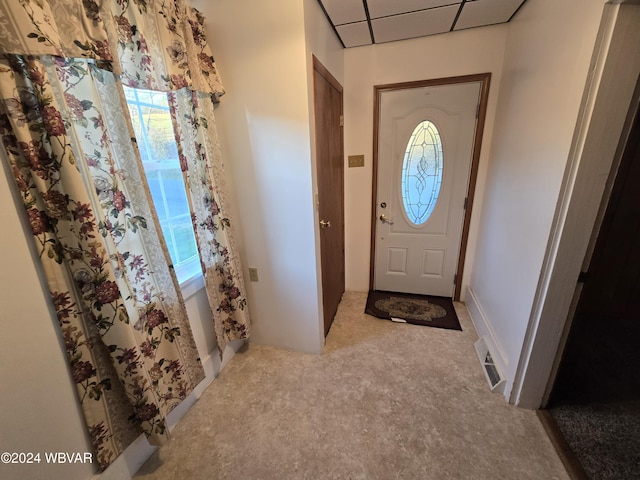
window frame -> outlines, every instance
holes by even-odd
[[[171,255],[171,250],[169,250],[173,268],[177,278],[184,298],[191,296],[204,287],[204,279],[201,266],[201,260],[198,252],[187,260],[182,262],[176,263]],[[141,126],[140,131],[140,139],[134,130],[139,151],[144,147],[146,156],[151,161],[156,161],[152,154],[148,134],[144,127],[142,107],[147,107],[168,112],[171,108],[139,100],[139,91],[158,93],[166,95],[166,92],[154,91],[123,86],[127,108],[134,107],[137,111]],[[162,181],[160,179],[159,184],[162,191],[163,208],[166,214],[166,222],[170,222],[177,217],[191,217],[191,212],[171,216]],[[149,188],[147,163],[141,155],[141,162],[143,166],[145,179]],[[161,233],[165,238],[165,244],[169,247],[166,237],[167,233],[162,226],[163,221],[158,216],[158,222],[161,228]],[[172,229],[169,224],[167,229],[172,242],[176,246],[176,240]],[[193,225],[189,222],[193,236],[197,249],[197,242]],[[152,194],[151,200],[157,213],[156,201]],[[134,99],[129,98],[126,92],[132,92]],[[188,194],[185,187],[184,193],[188,204]],[[160,172],[167,169],[158,168]],[[178,157],[174,160],[179,164]]]

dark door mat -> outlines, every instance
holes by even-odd
[[[453,306],[452,298],[373,290],[369,292],[365,309],[365,313],[384,319],[399,319],[411,324],[457,330],[461,331],[462,329]]]

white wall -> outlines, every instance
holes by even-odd
[[[237,209],[233,212],[240,231],[241,258],[245,268],[258,268],[259,281],[248,283],[248,298],[252,321],[252,342],[319,354],[323,345],[319,297],[313,193],[313,171],[311,159],[310,120],[304,4],[295,0],[271,0],[258,2],[245,0],[219,0],[193,3],[207,18],[208,37],[227,92],[217,110],[217,115],[222,151],[234,185]]]
[[[474,210],[472,217],[463,285],[467,284],[474,257],[474,247],[478,228],[479,208],[483,195],[483,185],[490,154],[490,142],[493,131],[493,118],[500,88],[500,80],[507,28],[506,24],[402,41],[347,49],[345,55],[345,155],[365,154],[365,168],[345,168],[346,282],[348,290],[365,291],[369,288],[371,213],[373,132],[373,86],[378,85],[417,80],[432,79],[488,72],[492,73],[488,109],[481,153]]]
[[[526,3],[509,26],[501,85],[482,208],[475,260],[467,300],[479,334],[488,334],[494,347],[494,357],[508,380],[507,397],[517,368],[547,245],[561,183],[567,160],[604,2],[600,0],[575,0],[560,2],[552,0],[533,0]]]
[[[312,55],[315,55],[318,59],[344,87],[344,73],[345,67],[344,63],[345,51],[331,27],[322,10],[319,5],[317,0],[304,0],[304,17],[307,55],[308,89],[311,94],[313,91]],[[311,118],[313,120],[313,95],[309,95]],[[311,133],[312,137],[314,132],[312,129]],[[315,148],[311,150],[315,153]]]

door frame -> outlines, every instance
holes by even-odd
[[[636,55],[640,32],[637,26],[640,19],[640,5],[629,3],[615,4],[607,3],[604,7],[599,31],[585,87],[549,239],[523,345],[508,401],[520,407],[534,409],[546,406],[572,320],[576,300],[576,282],[586,259],[590,258],[589,246],[595,228],[599,228],[598,217],[603,200],[607,201],[611,168],[617,168],[621,153],[620,144],[626,141],[633,112],[640,107],[640,57]]]
[[[466,83],[481,82],[480,95],[474,141],[473,143],[471,169],[467,189],[467,199],[465,212],[456,273],[456,280],[453,300],[459,300],[461,292],[462,280],[466,255],[472,209],[477,179],[482,140],[485,123],[491,76],[491,72],[467,75],[380,85],[374,85],[373,155],[373,169],[372,188],[370,270],[369,289],[373,291],[375,272],[375,260],[377,213],[378,165],[378,149],[381,94],[384,92],[434,86],[442,86]]]

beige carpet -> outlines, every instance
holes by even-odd
[[[142,468],[136,478],[177,480],[186,479],[297,479],[511,479],[569,479],[534,412],[507,405],[502,396],[490,393],[472,347],[476,336],[464,305],[455,304],[464,332],[393,323],[363,314],[367,293],[346,292],[321,356],[307,355],[250,344],[245,350],[237,354],[173,431],[171,442],[159,449]]]

